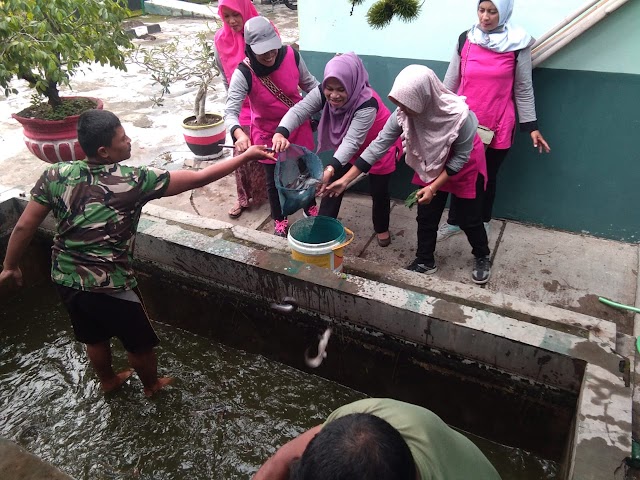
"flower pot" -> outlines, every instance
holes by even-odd
[[[195,116],[187,117],[182,123],[184,137],[188,147],[193,153],[197,160],[213,160],[222,157],[224,152],[221,146],[224,142],[226,137],[226,131],[223,119],[221,115],[213,114],[206,114],[206,118],[211,124],[195,124]]]
[[[77,123],[79,115],[70,116],[62,120],[50,120],[22,117],[12,113],[13,118],[22,124],[25,143],[30,152],[45,162],[54,163],[65,161],[81,160],[87,157],[77,141]],[[103,103],[99,98],[85,97],[97,102],[97,109],[103,109]],[[68,98],[83,98],[81,97],[64,97]]]

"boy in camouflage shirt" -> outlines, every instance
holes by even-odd
[[[81,114],[78,124],[78,140],[88,158],[83,161],[57,163],[47,168],[32,190],[32,198],[17,223],[10,238],[0,278],[0,284],[11,280],[22,286],[22,274],[19,267],[20,260],[37,229],[51,210],[57,222],[57,232],[53,241],[51,277],[69,313],[76,339],[86,344],[88,357],[98,376],[104,393],[120,387],[132,373],[130,369],[116,374],[112,369],[110,337],[118,337],[127,351],[130,364],[143,382],[145,395],[150,396],[173,381],[170,377],[159,378],[157,374],[157,360],[154,348],[159,342],[137,293],[137,282],[132,269],[133,242],[143,205],[152,199],[175,195],[213,182],[227,175],[248,161],[274,157],[262,147],[254,146],[242,154],[199,171],[180,170],[171,172],[149,167],[129,167],[118,163],[131,157],[131,142],[117,116],[105,110],[92,110]]]

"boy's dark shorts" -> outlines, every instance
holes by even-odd
[[[70,316],[76,339],[84,344],[94,344],[107,341],[112,337],[117,337],[122,343],[127,352],[136,353],[146,352],[159,344],[159,339],[151,325],[142,303],[116,298],[107,294],[84,291],[55,284],[58,292]],[[140,299],[139,293],[136,288],[136,293]]]

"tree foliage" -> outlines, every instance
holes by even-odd
[[[366,15],[370,26],[376,29],[382,29],[390,24],[394,16],[399,17],[402,21],[409,22],[415,20],[418,16],[423,2],[419,3],[419,0],[378,0],[371,6]],[[349,0],[352,6],[351,14],[356,6],[362,4],[364,0]]]
[[[125,71],[126,49],[131,48],[131,43],[121,24],[129,12],[125,5],[116,0],[0,0],[0,85],[6,95],[18,93],[9,83],[15,78],[26,80],[38,93],[47,97],[49,103],[53,108],[61,103],[58,88],[60,84],[69,85],[71,78],[80,66],[87,63],[108,64]]]
[[[199,32],[196,36],[196,41],[192,43],[181,39],[177,37],[167,43],[150,47],[140,46],[134,50],[131,57],[133,62],[144,67],[151,75],[154,82],[160,85],[160,93],[150,98],[155,105],[163,105],[164,95],[170,93],[169,88],[178,81],[186,81],[188,85],[198,85],[194,106],[194,114],[198,124],[204,124],[207,93],[214,79],[221,73],[215,60],[213,46],[207,38],[214,31],[208,29]]]

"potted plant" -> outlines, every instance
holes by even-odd
[[[194,85],[198,87],[194,103],[193,114],[184,119],[182,123],[184,137],[188,147],[198,160],[211,160],[221,157],[223,153],[221,145],[225,140],[226,132],[222,115],[206,112],[207,91],[220,72],[214,56],[213,47],[208,38],[212,31],[207,25],[207,29],[197,33],[195,42],[175,38],[166,43],[149,47],[140,46],[132,53],[132,61],[149,71],[154,82],[160,85],[160,93],[152,98],[154,105],[162,105],[165,94],[169,93],[169,88],[177,82],[184,81],[190,86]]]
[[[60,97],[59,85],[69,85],[74,74],[83,64],[94,63],[106,64],[125,70],[126,49],[132,46],[121,24],[128,15],[126,6],[115,1],[89,0],[51,0],[45,1],[1,0],[0,5],[0,84],[6,96],[19,93],[12,80],[25,80],[33,90],[32,101],[29,107],[12,116],[23,125],[26,144],[30,151],[43,160],[51,163],[85,158],[84,153],[77,142],[76,127],[78,116],[87,109],[103,107],[100,99],[85,97]]]

